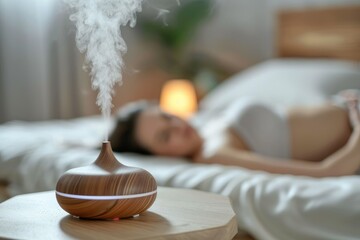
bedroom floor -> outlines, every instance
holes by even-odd
[[[6,185],[8,185],[4,182],[0,181],[0,203],[4,201],[9,198],[8,194],[6,190]]]
[[[243,235],[237,234],[237,236],[236,234],[232,240],[257,240],[249,235]]]

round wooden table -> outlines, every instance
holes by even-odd
[[[159,187],[156,201],[150,209],[139,216],[115,221],[108,220],[89,220],[79,219],[71,216],[61,209],[56,200],[54,191],[26,194],[14,197],[0,204],[0,238],[27,239],[160,239],[231,239],[237,234],[237,223],[229,199],[224,196],[194,190]]]

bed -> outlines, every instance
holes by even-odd
[[[317,179],[308,177],[298,177],[287,175],[278,175],[244,169],[239,167],[217,165],[195,164],[184,159],[161,157],[146,157],[134,154],[115,154],[123,164],[144,168],[154,175],[159,186],[189,188],[221,194],[229,197],[237,217],[239,231],[249,233],[257,239],[360,239],[360,176],[355,176]],[[97,116],[68,120],[57,120],[41,122],[28,122],[14,121],[0,125],[0,179],[8,183],[7,190],[11,196],[23,193],[52,190],[61,174],[69,169],[89,164],[95,160],[99,152],[97,148],[93,148],[101,143],[104,129],[102,118]],[[305,58],[297,54],[295,58],[289,58],[291,54],[280,54],[281,58],[266,61],[236,75],[226,81],[200,101],[200,113],[193,118],[196,123],[206,123],[214,115],[219,115],[228,104],[240,96],[250,96],[271,104],[288,107],[296,105],[312,105],[327,101],[336,93],[345,89],[360,89],[360,73],[359,64],[360,58],[346,57],[326,59],[322,58]],[[298,13],[291,12],[290,16],[297,16]],[[287,17],[280,17],[288,21],[289,16],[284,13]],[[315,56],[325,57],[320,54]]]

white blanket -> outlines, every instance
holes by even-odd
[[[166,186],[197,189],[221,194],[229,197],[237,217],[239,229],[249,232],[257,239],[275,240],[308,239],[360,239],[360,176],[317,179],[306,177],[298,177],[283,175],[277,175],[247,170],[242,168],[217,165],[194,164],[182,159],[154,157],[144,157],[128,154],[117,154],[118,159],[124,164],[141,167],[153,174],[160,186]],[[0,179],[6,179],[11,183],[10,188],[12,194],[49,190],[54,189],[58,178],[68,169],[89,164],[94,161],[99,153],[98,149],[86,147],[76,147],[76,144],[85,145],[100,145],[103,133],[103,124],[101,118],[97,117],[84,118],[66,121],[53,121],[33,123],[19,122],[11,122],[0,126]]]
[[[301,177],[275,175],[259,172],[251,171],[237,167],[229,167],[218,165],[207,165],[190,163],[185,160],[155,157],[141,157],[137,155],[123,154],[117,154],[118,159],[125,164],[144,168],[153,174],[159,185],[164,186],[188,188],[218,193],[230,197],[235,212],[237,216],[239,229],[249,232],[259,239],[359,239],[360,233],[360,176],[334,178],[320,179]],[[67,143],[76,143],[76,140],[90,142],[100,142],[102,123],[101,118],[87,118],[64,122],[55,121],[44,124],[14,123],[0,126],[0,178],[5,178],[11,182],[11,189],[13,194],[54,189],[57,180],[63,172],[71,168],[89,164],[95,160],[100,150],[83,147],[69,147]]]

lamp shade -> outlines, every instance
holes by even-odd
[[[186,80],[170,80],[163,86],[161,94],[160,103],[160,107],[165,111],[173,114],[183,118],[189,118],[197,109],[197,99],[195,89],[193,85],[190,81]]]

